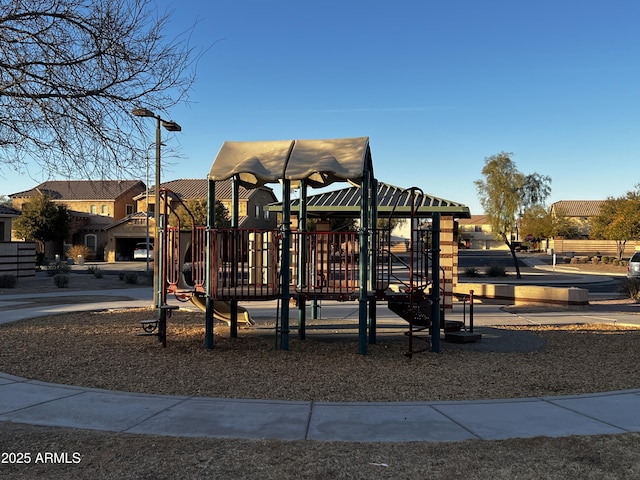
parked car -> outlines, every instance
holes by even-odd
[[[628,264],[627,271],[627,277],[632,278],[640,278],[640,251],[636,251],[630,259]]]
[[[134,260],[140,260],[153,259],[153,244],[149,243],[149,248],[147,249],[147,242],[141,242],[136,244],[133,255]]]

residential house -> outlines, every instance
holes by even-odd
[[[458,229],[459,241],[461,248],[487,250],[504,249],[508,248],[502,239],[498,239],[493,235],[491,226],[486,215],[471,215],[470,218],[460,218],[458,221]]]
[[[614,256],[618,255],[618,246],[614,240],[600,240],[590,239],[590,220],[599,215],[600,211],[606,200],[567,200],[555,202],[551,206],[551,213],[558,216],[562,215],[578,226],[582,239],[565,239],[561,237],[549,240],[548,245],[548,250],[566,256],[572,256],[607,255]],[[629,258],[640,246],[640,241],[627,241],[624,246],[623,258]]]
[[[105,251],[105,261],[113,261],[130,260],[136,243],[145,242],[148,234],[153,239],[155,230],[155,220],[153,212],[155,208],[155,187],[151,187],[148,192],[142,192],[134,198],[136,206],[136,212],[110,225],[107,229],[109,239]],[[239,228],[252,228],[271,229],[276,228],[276,214],[268,212],[265,207],[269,204],[278,201],[271,187],[264,187],[248,190],[243,187],[238,187],[239,204],[238,208]],[[168,190],[172,208],[177,208],[181,202],[185,203],[193,199],[206,199],[208,194],[208,184],[206,179],[180,179],[163,183],[161,187]],[[232,214],[232,179],[216,182],[215,196],[227,209],[230,215]]]
[[[0,205],[0,242],[11,242],[12,223],[15,218],[19,217],[20,213],[18,209],[11,207],[7,205]]]
[[[588,239],[590,232],[590,219],[599,215],[605,200],[563,200],[553,203],[550,208],[550,211],[553,216],[562,216],[568,219],[577,226],[581,236]]]
[[[542,250],[564,256],[583,255],[617,255],[617,249],[616,242],[612,240],[597,240],[589,239],[590,229],[590,219],[598,215],[605,200],[564,200],[553,203],[550,208],[552,215],[563,216],[567,218],[579,228],[582,238],[578,239],[551,238],[546,240],[541,246]],[[458,219],[458,228],[461,248],[482,249],[506,249],[504,242],[493,237],[486,215],[472,215],[470,219]],[[640,247],[640,242],[628,241],[625,246],[624,257],[629,257],[634,251]]]
[[[69,210],[71,214],[71,227],[70,236],[65,240],[66,245],[83,244],[95,251],[98,259],[102,257],[102,251],[108,240],[106,227],[112,223],[135,212],[135,204],[134,197],[146,190],[143,182],[136,180],[58,180],[45,182],[29,190],[9,195],[15,208],[20,208],[33,197],[40,196],[45,196],[55,203],[64,204]],[[48,245],[45,249],[45,254],[59,253],[59,247]]]

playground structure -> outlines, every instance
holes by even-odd
[[[170,213],[170,190],[160,189],[161,203],[164,207],[159,219],[158,311],[158,337],[166,344],[166,323],[172,307],[167,306],[167,294],[173,294],[181,300],[190,300],[205,312],[205,347],[214,347],[214,318],[228,322],[231,336],[237,336],[238,322],[253,323],[249,314],[237,302],[279,300],[276,336],[283,351],[289,349],[290,323],[290,300],[295,299],[298,310],[298,337],[305,339],[306,303],[325,300],[358,301],[359,354],[367,354],[367,344],[376,343],[376,302],[387,301],[389,309],[408,322],[409,355],[427,350],[439,351],[440,332],[459,329],[457,322],[445,322],[443,305],[450,301],[451,292],[446,286],[444,270],[440,266],[440,212],[429,212],[428,219],[421,207],[426,195],[415,186],[398,194],[388,218],[406,218],[411,224],[406,258],[401,259],[392,252],[390,230],[376,228],[379,185],[374,176],[368,137],[332,140],[308,140],[261,142],[224,142],[208,174],[208,211],[207,226],[193,224],[187,241],[180,225],[163,225]],[[327,186],[338,181],[349,182],[359,190],[359,228],[357,232],[307,231],[307,189]],[[282,183],[282,210],[280,228],[272,230],[238,228],[238,187],[256,188],[268,183]],[[233,183],[231,228],[218,228],[214,225],[215,183],[230,178]],[[299,189],[297,229],[292,229],[291,188]],[[414,348],[414,339],[424,340],[422,347]]]

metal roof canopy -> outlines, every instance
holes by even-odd
[[[221,181],[237,175],[241,185],[249,189],[284,180],[297,181],[305,180],[308,186],[315,188],[325,187],[337,181],[347,181],[360,185],[365,171],[373,172],[368,136],[352,138],[321,140],[297,140],[246,142],[224,142],[214,161],[208,176],[209,180]]]
[[[350,187],[309,196],[307,202],[307,212],[309,216],[320,217],[333,217],[354,218],[358,217],[360,209],[360,193],[358,188]],[[409,191],[401,188],[378,181],[377,198],[377,206],[378,218],[387,218],[393,210],[393,218],[407,218],[411,216],[411,200]],[[460,218],[470,218],[470,211],[466,205],[426,194],[417,194],[414,205],[418,217],[427,218],[438,212],[442,215]],[[268,211],[282,212],[282,201],[267,206]],[[299,199],[292,199],[291,204],[291,211],[295,212],[299,204]]]
[[[368,245],[368,224],[370,218],[375,218],[375,181],[368,137],[323,140],[299,140],[252,142],[225,142],[216,157],[208,175],[208,224],[210,228],[214,214],[215,183],[232,177],[234,183],[250,189],[281,181],[283,190],[282,233],[280,243],[282,255],[280,261],[281,280],[280,291],[282,306],[280,313],[280,341],[282,350],[288,350],[289,341],[290,257],[291,234],[290,221],[291,187],[299,185],[304,199],[307,187],[318,188],[325,187],[337,181],[349,182],[359,186],[361,231],[359,245],[359,271],[360,281],[358,326],[359,352],[363,354],[367,352],[368,319],[368,276],[369,272]],[[212,307],[208,296],[205,328],[205,346],[213,348],[213,322]],[[233,199],[232,227],[237,227],[237,192]],[[212,249],[207,249],[207,272],[212,264]],[[231,301],[231,317],[236,319],[237,302]],[[237,322],[231,322],[231,336],[237,335]],[[300,270],[305,264],[304,254],[300,255],[297,266]],[[306,311],[303,306],[299,312]],[[305,213],[300,218],[307,218]]]

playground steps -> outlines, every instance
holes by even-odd
[[[412,325],[422,327],[427,327],[431,326],[431,301],[425,298],[420,299],[412,304],[407,297],[399,297],[388,301],[388,309]],[[464,325],[463,321],[443,321],[440,328],[446,333],[444,334],[463,331]],[[444,314],[440,316],[444,319]]]
[[[388,309],[412,325],[424,327],[429,327],[431,324],[431,302],[427,299],[421,299],[416,302],[410,302],[408,298],[401,299],[399,298],[388,301]]]

